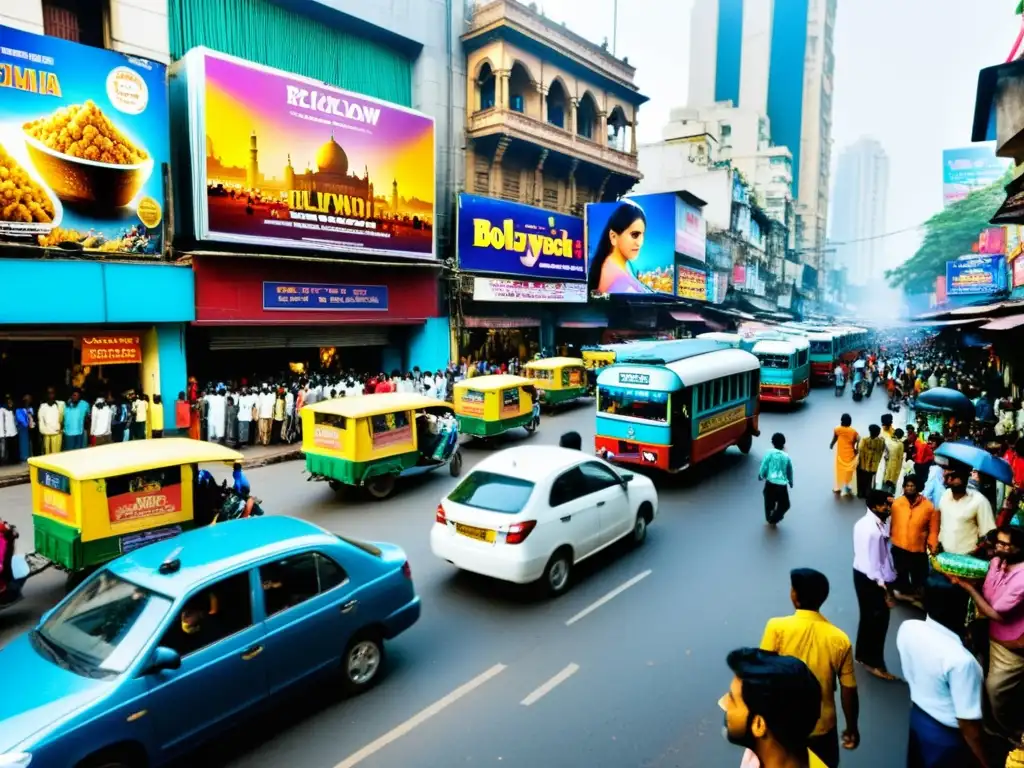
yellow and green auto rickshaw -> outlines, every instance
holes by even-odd
[[[556,357],[531,361],[523,367],[523,373],[535,386],[539,393],[540,402],[547,406],[556,406],[568,401],[586,396],[589,390],[587,372],[583,358]]]
[[[79,582],[96,568],[128,552],[155,541],[175,536],[185,530],[216,520],[228,489],[212,485],[212,477],[205,477],[201,486],[199,465],[209,463],[233,464],[244,459],[241,453],[217,444],[180,437],[116,443],[29,458],[36,557],[43,558],[69,574],[69,586]],[[251,514],[251,505],[240,516]]]
[[[387,499],[394,492],[398,478],[425,473],[447,466],[452,476],[458,476],[463,465],[459,446],[459,427],[450,404],[417,394],[405,393],[382,393],[323,401],[304,407],[301,412],[306,471],[314,478],[328,481],[334,491],[349,486],[364,488],[373,499]]]
[[[492,438],[516,428],[523,428],[529,433],[533,433],[539,424],[540,412],[536,386],[532,380],[522,377],[504,374],[472,377],[458,382],[454,385],[455,410],[461,433],[480,438]]]

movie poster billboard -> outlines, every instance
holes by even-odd
[[[166,68],[162,64],[112,51],[0,26],[0,241],[108,253],[128,253],[157,256],[162,253],[166,203],[163,172],[170,156]]]
[[[962,148],[943,149],[943,200],[946,207],[966,197],[971,191],[988,186],[1003,177],[1009,166],[1009,160],[995,156],[995,142],[989,142]]]
[[[982,255],[970,255],[946,262],[946,292],[948,296],[990,294],[1006,289],[1006,265],[1004,256]]]
[[[312,249],[325,253],[369,254],[427,259],[434,257],[435,185],[435,131],[433,118],[413,110],[327,85],[318,81],[200,48],[185,55],[190,120],[195,234],[197,239],[273,247]]]
[[[585,282],[587,278],[586,263],[583,246],[583,219],[523,204],[468,194],[460,193],[458,197],[457,254],[460,268],[466,271],[523,277],[531,280],[544,279]]]
[[[586,227],[589,281],[598,294],[621,294],[652,293],[675,294],[674,274],[676,246],[676,193],[658,193],[629,197],[613,203],[595,203],[586,205]]]

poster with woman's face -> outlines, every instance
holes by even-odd
[[[671,193],[636,196],[612,203],[587,204],[586,209],[586,246],[591,290],[604,294],[654,293],[675,294],[674,274],[676,229],[676,195]]]

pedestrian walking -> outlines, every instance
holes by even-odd
[[[818,682],[806,664],[797,658],[755,648],[741,648],[728,653],[727,663],[734,675],[728,691],[718,702],[725,713],[725,735],[729,742],[747,749],[744,766],[752,763],[763,768],[788,768],[792,766],[807,766],[811,768],[825,768],[825,764],[808,748],[808,738],[820,716],[822,694]]]
[[[852,426],[852,417],[848,414],[842,414],[840,426],[835,428],[830,448],[835,450],[835,478],[833,492],[837,495],[852,496],[855,491],[855,470],[857,466],[857,453],[859,441],[859,435]]]
[[[881,431],[879,425],[871,424],[869,428],[869,436],[862,438],[858,451],[857,482],[857,497],[866,499],[869,493],[874,487],[874,481],[884,454],[886,445],[885,441],[881,436]]]
[[[911,702],[907,763],[908,768],[966,768],[974,764],[988,768],[983,741],[982,708],[983,673],[980,664],[964,646],[960,633],[963,623],[963,614],[950,610],[951,602],[942,598],[941,589],[932,588],[925,593],[926,620],[911,619],[904,621],[898,630],[896,642],[903,672],[909,687]]]
[[[773,448],[768,451],[763,458],[759,470],[758,479],[765,482],[763,491],[765,518],[769,525],[774,526],[781,522],[790,507],[788,489],[793,487],[793,468],[791,458],[785,451],[786,440],[784,434],[776,432],[771,439]]]
[[[225,443],[233,447],[237,448],[239,444],[239,418],[240,410],[234,395],[228,395],[226,399],[225,414]]]
[[[10,465],[19,463],[19,433],[13,399],[10,395],[6,395],[0,403],[0,465]]]
[[[265,447],[270,444],[273,421],[275,398],[274,394],[270,391],[268,386],[264,385],[258,399],[257,405],[258,409],[258,421],[259,443]]]
[[[903,495],[893,501],[890,525],[891,535],[891,553],[896,576],[893,586],[895,597],[900,600],[917,601],[922,598],[929,573],[928,552],[937,553],[939,544],[940,516],[932,503],[920,493],[920,482],[915,474],[905,476],[903,483]]]
[[[856,749],[860,741],[858,726],[859,702],[853,663],[853,649],[847,635],[821,615],[820,609],[829,595],[830,585],[825,575],[813,569],[799,568],[790,572],[790,595],[795,611],[794,615],[768,619],[761,644],[762,649],[798,658],[806,664],[821,686],[822,703],[820,716],[810,737],[808,747],[830,768],[837,768],[840,761],[835,695],[838,684],[846,725],[842,737],[843,748],[850,750]]]
[[[145,439],[147,436],[147,427],[149,416],[149,403],[147,395],[142,394],[136,396],[132,404],[132,414],[130,426],[130,431],[131,439],[136,440]]]
[[[155,439],[163,437],[165,425],[165,418],[163,402],[161,394],[154,394],[149,409],[149,416],[150,436]]]
[[[895,604],[889,593],[889,586],[896,578],[890,554],[886,523],[891,513],[892,496],[881,490],[874,489],[868,494],[866,514],[855,524],[853,532],[854,556],[853,570],[854,584],[860,612],[854,658],[865,667],[869,673],[884,680],[896,680],[887,670],[884,655],[885,640],[890,620],[890,609]]]

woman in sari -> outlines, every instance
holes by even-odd
[[[835,449],[835,470],[834,493],[853,496],[855,492],[855,472],[858,463],[857,448],[859,441],[859,435],[852,426],[852,417],[848,414],[842,414],[840,426],[836,427],[829,449]]]

